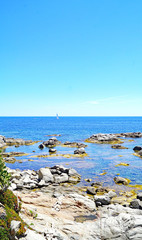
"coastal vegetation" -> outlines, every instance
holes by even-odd
[[[13,220],[21,222],[20,223],[19,228],[16,234],[17,237],[22,236],[23,236],[26,230],[24,221],[21,219],[18,213],[20,212],[21,207],[21,203],[20,198],[18,199],[11,190],[8,189],[8,188],[10,184],[10,180],[11,176],[6,169],[6,167],[1,157],[0,159],[0,239],[3,240],[7,240],[11,239],[14,234],[15,236],[15,232],[12,232],[11,229],[11,224]]]

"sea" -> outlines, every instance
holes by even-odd
[[[78,173],[82,175],[81,182],[77,185],[86,185],[90,184],[85,179],[92,179],[92,181],[99,181],[103,182],[104,186],[115,186],[113,179],[117,175],[127,178],[131,180],[131,185],[142,185],[142,158],[133,155],[134,151],[133,150],[134,146],[142,146],[142,138],[132,139],[125,138],[123,145],[129,149],[112,149],[110,144],[99,144],[87,143],[86,152],[89,156],[82,158],[78,158],[74,157],[70,158],[65,158],[61,157],[55,158],[38,158],[34,155],[43,154],[48,154],[48,147],[41,150],[37,147],[40,143],[51,138],[49,135],[58,134],[57,139],[63,143],[66,141],[76,142],[80,142],[84,143],[84,140],[93,134],[100,133],[111,133],[134,132],[142,132],[142,117],[59,117],[59,120],[55,117],[0,117],[0,134],[6,137],[19,138],[27,140],[37,140],[41,142],[28,146],[21,146],[15,149],[15,146],[8,147],[4,150],[7,152],[13,152],[15,151],[28,153],[28,156],[17,157],[16,159],[21,161],[16,161],[14,164],[6,163],[7,166],[13,169],[19,169],[24,170],[26,169],[37,170],[43,167],[50,167],[59,164],[63,165],[66,167],[76,169]],[[58,153],[67,154],[65,153],[73,154],[75,148],[63,147],[59,145],[56,148]],[[115,166],[120,163],[126,163],[130,166]]]

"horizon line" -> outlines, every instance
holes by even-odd
[[[84,115],[78,116],[73,116],[69,115],[71,116],[59,116],[59,118],[64,117],[142,117],[142,116],[137,116],[131,115],[133,116],[129,115],[130,116],[124,115],[119,115],[115,116],[113,115],[105,116],[107,115],[101,116],[102,115],[94,116],[82,116]],[[55,117],[56,119],[56,115],[44,116],[45,115],[41,116],[36,115],[28,116],[29,115],[24,116],[20,115],[21,116],[16,115],[14,116],[0,116],[1,117]]]

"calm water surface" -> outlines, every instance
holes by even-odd
[[[23,163],[5,164],[10,168],[31,169],[37,170],[42,167],[48,166],[52,166],[56,164],[62,164],[65,166],[75,168],[82,176],[82,180],[81,184],[88,184],[83,180],[86,178],[91,178],[96,181],[103,181],[105,185],[114,185],[113,177],[120,173],[121,176],[131,179],[131,184],[142,184],[142,159],[139,158],[133,155],[133,147],[137,145],[142,146],[142,139],[134,139],[134,142],[130,142],[127,138],[124,144],[128,149],[121,150],[111,149],[111,146],[107,144],[88,144],[86,151],[89,156],[83,159],[75,158],[66,159],[64,158],[47,158],[41,159],[34,158],[34,155],[41,154],[47,154],[49,149],[40,150],[38,147],[39,143],[31,146],[20,146],[18,149],[13,146],[6,149],[6,152],[12,151],[16,151],[29,153],[29,156],[19,157],[16,159],[22,159]],[[142,131],[142,117],[60,117],[58,121],[55,117],[0,117],[0,134],[9,137],[37,140],[43,141],[49,139],[46,135],[55,134],[61,134],[61,136],[56,138],[62,142],[73,141],[82,142],[91,135],[97,133],[114,133]],[[68,148],[57,146],[56,148],[59,153],[73,153],[74,148]],[[121,162],[130,163],[129,167],[119,166],[121,167],[115,167],[115,165]],[[99,175],[105,171],[107,175]],[[35,161],[29,161],[29,159],[33,159]]]

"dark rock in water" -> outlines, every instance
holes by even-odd
[[[49,153],[56,153],[57,150],[52,148],[50,148],[49,151]]]
[[[100,182],[95,182],[90,184],[92,185],[90,186],[96,186],[94,187],[102,186],[102,183]]]
[[[142,150],[142,147],[138,146],[136,146],[132,149],[135,151],[139,151]]]
[[[128,149],[128,148],[118,144],[114,145],[112,145],[111,148],[116,149]]]
[[[44,145],[49,148],[55,147],[56,145],[60,143],[56,138],[57,137],[53,137],[48,140],[43,142]]]
[[[67,141],[63,143],[65,144],[63,145],[68,145],[73,144],[71,142]]]
[[[130,182],[126,179],[122,177],[115,177],[114,180],[116,184],[121,184],[128,185],[129,183]]]
[[[120,139],[114,134],[104,134],[100,133],[98,134],[94,134],[89,138],[85,140],[85,142],[96,143],[108,143],[106,144],[110,143],[108,144],[117,143],[122,143],[122,141],[120,141]]]
[[[138,155],[142,156],[142,150],[140,150],[139,152],[138,150]]]
[[[13,157],[5,157],[4,160],[5,162],[10,163],[15,163],[16,161],[17,160]]]
[[[67,141],[65,142],[64,142],[63,146],[71,147],[82,148],[83,146],[83,148],[87,147],[87,145],[83,143],[71,142]]]
[[[87,147],[87,145],[82,143],[77,143],[77,147],[79,148],[83,148]]]
[[[142,133],[140,132],[134,132],[130,133],[125,133],[115,134],[116,136],[121,137],[135,138],[141,138],[142,137]]]
[[[44,148],[44,144],[40,144],[38,147],[41,149],[43,149]]]
[[[75,150],[74,153],[75,154],[82,154],[86,153],[84,148],[79,148]]]

